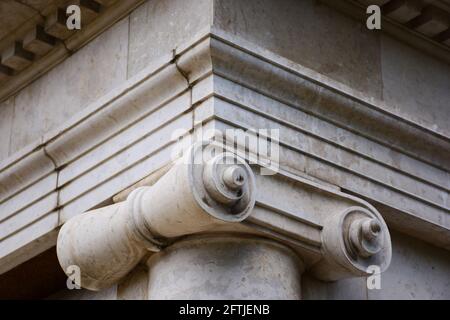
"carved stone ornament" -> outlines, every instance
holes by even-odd
[[[342,211],[339,204],[336,212],[330,212],[318,228],[320,232],[319,249],[316,254],[303,254],[304,248],[284,236],[289,225],[277,224],[278,218],[260,222],[268,227],[263,232],[253,223],[249,223],[254,211],[260,178],[244,159],[230,152],[215,153],[208,143],[195,143],[154,185],[141,187],[133,191],[125,201],[78,215],[68,221],[60,231],[57,244],[58,260],[65,271],[69,265],[78,265],[81,271],[81,286],[93,290],[105,288],[118,282],[128,273],[150,252],[157,252],[193,237],[205,234],[210,238],[222,238],[225,231],[234,234],[236,240],[243,237],[274,241],[296,253],[304,265],[319,279],[330,280],[368,275],[367,267],[377,264],[383,272],[388,266],[391,258],[391,244],[387,225],[373,207],[351,206]],[[299,228],[297,233],[288,230],[294,237],[306,239],[310,236]],[[330,203],[337,203],[335,194]]]

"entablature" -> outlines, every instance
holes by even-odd
[[[279,129],[279,175],[259,182],[261,188],[272,183],[299,183],[303,186],[308,181],[320,184],[320,189],[340,190],[340,196],[351,194],[387,209],[380,211],[389,226],[448,249],[450,241],[449,202],[449,134],[443,130],[423,127],[388,111],[382,103],[320,74],[220,30],[207,30],[154,63],[137,75],[89,106],[66,123],[0,164],[0,215],[1,233],[0,259],[3,272],[55,244],[57,230],[71,218],[83,212],[113,201],[115,196],[164,167],[171,167],[170,156],[179,136],[172,136],[175,131],[182,129],[186,137],[192,136],[198,127],[223,131],[234,128],[246,130],[253,128]],[[267,195],[256,202],[254,213],[245,223],[263,230],[266,222],[258,217],[272,216],[274,211],[280,210],[286,213],[276,219],[287,220],[292,210],[286,202],[273,205]],[[296,217],[290,224],[295,228],[309,230],[311,238],[295,238],[318,257],[321,222],[308,216],[310,224],[300,223]]]

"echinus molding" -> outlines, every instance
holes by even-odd
[[[450,149],[449,134],[441,129],[427,128],[390,112],[385,105],[326,77],[240,39],[218,30],[207,30],[172,53],[159,59],[140,73],[87,107],[68,122],[0,164],[0,273],[5,271],[55,244],[57,229],[71,218],[85,211],[110,203],[117,194],[150,176],[162,176],[157,170],[170,167],[172,150],[178,137],[171,136],[176,130],[185,129],[186,138],[195,133],[194,128],[225,130],[229,128],[279,129],[279,169],[294,180],[301,178],[367,200],[379,210],[389,226],[448,249],[450,241],[449,196],[449,167]],[[274,208],[288,206],[292,199],[284,198],[276,204],[266,203],[265,207]],[[285,209],[295,216],[300,214],[298,205]],[[257,216],[259,206],[255,205],[255,213],[246,222]]]
[[[213,234],[217,232],[221,236],[224,232],[261,236],[284,243],[298,252],[304,264],[319,279],[327,281],[369,275],[369,266],[377,265],[382,273],[389,265],[391,257],[391,243],[388,229],[378,212],[368,204],[340,192],[334,192],[305,181],[299,182],[288,191],[289,187],[281,177],[265,176],[256,177],[253,171],[243,159],[230,152],[220,152],[220,146],[206,143],[196,143],[187,150],[181,159],[151,187],[142,187],[133,191],[125,201],[76,216],[63,226],[58,237],[57,248],[58,258],[64,271],[75,265],[80,268],[81,286],[93,290],[104,289],[117,283],[150,251],[157,252],[181,237],[203,233]],[[291,204],[297,207],[298,212],[308,212],[309,216],[283,211],[280,203],[275,204],[276,210],[264,205],[259,199],[266,201],[275,188],[280,192],[288,192],[298,195],[291,198]]]
[[[129,13],[145,0],[129,0],[125,1],[109,0],[88,0],[74,1],[60,0],[50,4],[36,15],[36,19],[30,19],[27,23],[8,34],[0,42],[0,102],[6,99],[55,66],[85,45],[99,34]],[[69,30],[66,26],[66,7],[72,4],[80,5],[82,29],[78,30]]]

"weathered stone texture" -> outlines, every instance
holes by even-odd
[[[56,300],[117,300],[117,286],[113,286],[110,288],[99,291],[91,291],[84,289],[63,290],[49,297],[49,299]]]
[[[148,300],[148,271],[146,265],[140,264],[117,285],[117,300]]]
[[[220,128],[230,126],[280,129],[281,152],[280,165],[292,175],[301,176],[322,186],[358,196],[386,207],[382,211],[392,233],[393,254],[391,266],[381,277],[381,290],[367,290],[365,278],[354,278],[330,282],[320,281],[308,271],[300,277],[299,266],[285,251],[258,249],[266,245],[219,245],[215,248],[193,244],[171,247],[148,260],[149,270],[141,263],[117,285],[97,293],[80,290],[59,292],[54,298],[86,299],[211,298],[219,297],[242,298],[367,299],[450,299],[450,255],[431,238],[436,234],[420,228],[420,236],[432,245],[393,230],[399,230],[417,236],[419,228],[407,230],[411,225],[399,212],[414,221],[421,219],[440,227],[441,237],[446,231],[449,205],[447,172],[444,167],[446,148],[429,149],[443,151],[443,157],[420,157],[441,153],[428,151],[405,131],[398,130],[401,123],[414,122],[422,126],[420,134],[436,137],[430,130],[450,137],[450,66],[382,33],[367,30],[364,23],[346,16],[316,0],[152,0],[145,3],[72,56],[4,102],[0,103],[0,161],[41,139],[48,132],[60,128],[62,124],[77,114],[79,123],[90,108],[85,108],[109,92],[91,112],[96,118],[79,127],[84,134],[50,141],[41,153],[52,158],[59,170],[47,182],[60,193],[51,193],[47,198],[50,208],[20,211],[35,189],[38,195],[47,197],[46,189],[34,181],[13,201],[3,205],[14,219],[3,231],[19,232],[2,243],[4,248],[25,244],[51,231],[78,212],[94,207],[166,163],[171,150],[167,139],[175,129],[189,129],[203,121]],[[258,200],[290,214],[300,208],[294,194],[273,187],[278,181],[266,184],[273,188]],[[265,260],[264,269],[254,279],[220,263],[237,261],[234,256],[227,260],[227,254]],[[219,33],[184,52],[179,48],[211,28]],[[398,146],[384,139],[378,132],[387,133],[388,137],[408,136],[407,142]],[[34,214],[48,214],[30,229],[21,229]],[[377,118],[363,117],[357,110],[386,109]],[[254,296],[248,281],[274,289]],[[276,271],[284,275],[281,281],[270,283],[267,274]],[[313,209],[301,210],[315,225],[318,216]],[[194,291],[184,276],[200,281],[199,289]],[[224,281],[220,276],[227,273],[238,275],[234,281]],[[8,192],[16,192],[22,185],[8,183]],[[251,48],[237,49],[246,42],[256,46]],[[224,34],[230,37],[222,44],[218,39]],[[87,144],[78,144],[79,137],[86,138]],[[370,103],[352,103],[366,98]],[[102,103],[117,102],[102,109]],[[270,63],[257,58],[261,53]],[[138,255],[136,263],[147,260]],[[252,268],[259,264],[242,262]],[[325,208],[325,201],[316,207]],[[324,86],[314,85],[323,80]],[[300,77],[294,70],[304,72]]]
[[[1,103],[0,104],[0,160],[5,159],[9,153],[12,124],[14,113],[14,97],[13,97]]]
[[[450,122],[450,66],[443,62],[437,60],[399,42],[387,36],[383,36],[381,41],[382,57],[383,96],[387,106],[391,107],[394,112],[405,118],[416,122],[424,126],[450,134],[450,130],[449,126]]]
[[[315,0],[300,1],[284,0],[280,1],[260,0],[241,1],[214,0],[214,26],[245,39],[304,66],[308,67],[363,93],[369,97],[384,99],[389,110],[405,118],[434,129],[447,130],[450,121],[449,102],[450,82],[448,78],[450,67],[444,62],[439,61],[386,35],[367,30],[364,24],[344,15]]]
[[[206,239],[182,241],[166,250],[151,257],[148,262],[150,270],[149,299],[229,299],[233,300],[250,299],[301,299],[300,277],[302,268],[300,260],[289,250],[273,242],[254,239],[228,239],[213,238]]]
[[[303,298],[316,300],[327,299],[345,299],[370,300],[403,299],[407,300],[414,299],[450,299],[450,279],[448,275],[450,268],[450,258],[448,252],[407,236],[400,233],[391,231],[393,249],[392,262],[388,270],[381,275],[381,289],[367,290],[365,278],[341,280],[333,283],[320,282],[306,273],[302,278]]]
[[[302,287],[303,299],[308,300],[367,300],[366,278],[355,278],[345,279],[334,282],[324,282],[316,279],[309,274],[305,274],[302,278]]]
[[[318,1],[308,0],[304,1],[286,0],[279,1],[263,0],[242,1],[238,0],[216,0],[214,8],[214,26],[234,34],[300,64],[315,70],[358,90],[365,92],[369,96],[381,98],[381,87],[379,43],[378,34],[368,31],[362,23],[346,17]]]
[[[135,10],[130,16],[130,46],[128,68],[128,77],[133,76],[154,60],[166,54],[170,54],[175,48],[190,39],[196,34],[208,28],[212,23],[212,0],[156,0],[154,1],[148,1]]]
[[[0,30],[0,39],[6,36],[10,32],[15,29],[33,16],[37,13],[33,8],[29,7],[25,4],[23,4],[18,1],[4,0],[0,2],[0,19],[2,22],[2,27]]]
[[[12,127],[11,146],[10,154],[39,139],[42,135],[59,126],[90,103],[102,96],[126,79],[126,64],[128,41],[128,18],[118,23],[71,57],[30,85],[22,90],[15,98],[15,115]]]
[[[381,290],[368,290],[368,299],[403,299],[407,300],[414,299],[423,299],[427,300],[444,299],[450,299],[450,256],[448,251],[434,247],[428,244],[396,232],[392,232],[393,248],[392,262],[388,270],[382,274],[381,281]]]

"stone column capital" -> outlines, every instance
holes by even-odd
[[[155,184],[138,188],[129,194],[125,201],[78,215],[67,222],[60,231],[57,246],[58,258],[63,269],[67,270],[69,265],[77,265],[81,271],[81,286],[93,290],[98,290],[116,283],[138,264],[149,251],[156,252],[184,237],[199,234],[230,233],[269,238],[289,247],[295,251],[308,269],[321,280],[336,280],[347,277],[366,276],[370,265],[378,265],[382,272],[389,266],[391,255],[391,246],[389,232],[385,223],[377,211],[363,201],[321,185],[303,180],[283,172],[272,176],[258,175],[257,166],[251,166],[242,158],[231,152],[217,152],[216,145],[205,143],[196,143],[187,150]],[[278,201],[273,202],[273,193],[279,193]]]

